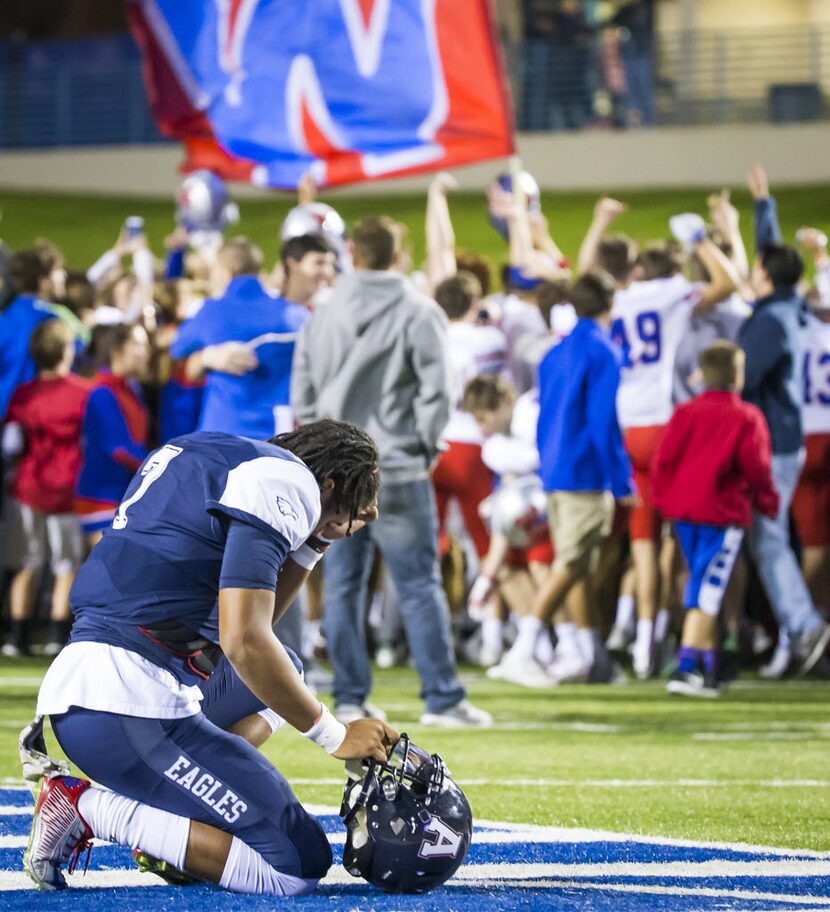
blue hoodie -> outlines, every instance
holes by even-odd
[[[616,499],[633,494],[631,465],[624,449],[616,411],[616,398],[622,360],[621,350],[602,327],[593,320],[581,318],[571,333],[547,353],[539,368],[540,411],[537,429],[537,439],[541,463],[540,473],[545,491],[611,491]]]

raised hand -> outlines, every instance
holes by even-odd
[[[769,183],[767,173],[761,164],[754,164],[749,169],[747,173],[747,184],[749,191],[755,200],[760,200],[769,198]]]
[[[595,218],[601,218],[609,222],[620,216],[627,208],[625,204],[615,199],[608,197],[603,197],[595,203],[594,214]]]

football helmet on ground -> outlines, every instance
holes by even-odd
[[[348,830],[342,863],[352,876],[359,876],[388,893],[425,893],[444,883],[460,866],[469,848],[472,832],[472,814],[464,793],[452,779],[441,757],[436,754],[429,755],[403,734],[390,751],[386,763],[369,760],[347,762],[347,783],[340,813]]]

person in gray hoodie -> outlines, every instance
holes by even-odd
[[[493,722],[489,714],[469,703],[456,673],[446,597],[441,586],[437,548],[437,514],[428,471],[438,452],[439,437],[448,420],[450,407],[448,361],[446,349],[446,318],[433,300],[417,292],[405,276],[394,270],[399,253],[399,234],[394,221],[380,217],[365,219],[355,227],[352,238],[355,272],[340,277],[328,302],[316,309],[297,337],[292,376],[291,405],[300,424],[326,417],[352,422],[367,431],[375,440],[380,454],[380,516],[374,526],[332,544],[324,562],[325,600],[324,625],[334,676],[335,717],[344,722],[380,712],[366,702],[371,686],[371,671],[365,637],[366,591],[375,545],[380,549],[399,597],[401,614],[410,652],[420,676],[426,709],[420,723],[445,727],[486,726]]]

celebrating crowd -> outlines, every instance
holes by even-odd
[[[455,666],[458,658],[486,666],[491,677],[531,687],[617,681],[628,663],[638,679],[666,674],[669,692],[716,698],[740,664],[759,666],[762,677],[825,671],[830,595],[830,266],[824,234],[802,228],[797,247],[783,242],[764,170],[756,166],[748,174],[754,204],[755,252],[746,253],[738,213],[725,191],[708,198],[709,219],[681,212],[670,220],[671,240],[643,247],[609,229],[625,206],[607,197],[597,202],[575,264],[557,247],[530,174],[501,175],[488,190],[490,220],[506,242],[499,291],[486,258],[457,248],[450,207],[452,177],[438,174],[429,188],[426,212],[427,260],[419,270],[410,260],[405,227],[384,215],[347,228],[335,210],[317,201],[308,181],[282,227],[280,261],[272,267],[254,243],[227,230],[235,217],[221,180],[204,171],[186,178],[163,263],[151,251],[140,219],[128,219],[115,245],[84,272],[69,268],[51,242],[2,254],[4,307],[0,318],[0,421],[2,427],[5,656],[60,652],[70,633],[73,577],[85,556],[124,514],[123,496],[136,470],[147,473],[151,451],[192,432],[218,432],[262,441],[324,418],[349,422],[369,433],[379,450],[378,519],[335,542],[277,628],[280,639],[305,659],[309,683],[332,690],[339,722],[385,716],[370,702],[372,658],[383,668],[410,658],[421,677],[425,725],[487,726],[491,717],[467,700]],[[50,602],[50,624],[44,633],[32,621],[38,601]],[[331,676],[315,660],[326,656]]]

